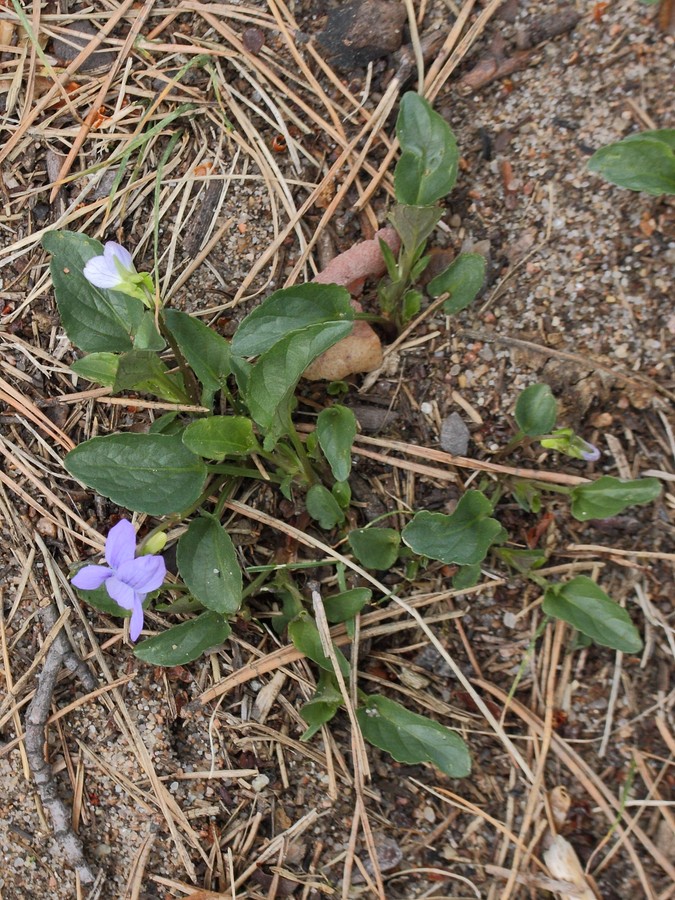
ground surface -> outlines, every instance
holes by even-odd
[[[13,13],[2,12],[3,152],[0,351],[2,369],[0,523],[3,673],[0,713],[0,895],[6,900],[40,897],[175,898],[205,887],[229,897],[376,896],[362,828],[352,826],[362,797],[388,898],[546,896],[546,799],[557,786],[568,790],[572,805],[562,830],[604,898],[673,897],[673,697],[673,544],[675,445],[672,432],[675,237],[673,201],[622,191],[585,171],[592,150],[643,128],[672,126],[673,40],[659,26],[656,9],[629,1],[584,7],[574,28],[566,6],[510,3],[472,10],[473,38],[452,53],[453,3],[416,4],[421,37],[441,37],[426,65],[430,98],[455,130],[463,158],[460,178],[432,244],[441,250],[476,249],[488,255],[489,280],[480,300],[454,320],[433,314],[412,333],[366,392],[357,378],[347,399],[359,413],[364,437],[355,456],[356,525],[389,510],[448,509],[477,474],[427,458],[440,447],[443,420],[456,411],[472,432],[467,455],[484,461],[509,440],[516,393],[534,381],[548,381],[562,405],[561,419],[603,450],[594,466],[564,462],[531,449],[503,462],[583,476],[658,474],[665,488],[661,500],[605,522],[581,525],[557,505],[546,521],[508,506],[502,511],[514,540],[546,547],[559,578],[584,571],[627,608],[646,639],[640,658],[596,647],[578,649],[562,625],[541,627],[540,592],[488,561],[478,588],[458,596],[446,567],[432,566],[409,582],[397,567],[382,580],[419,608],[443,646],[497,719],[509,705],[497,734],[416,623],[389,607],[379,620],[364,619],[359,658],[360,682],[462,731],[474,757],[472,778],[454,782],[428,766],[405,766],[370,748],[371,778],[359,789],[346,716],[306,745],[299,710],[317,676],[302,660],[246,668],[275,651],[279,640],[265,628],[266,595],[252,600],[252,620],[236,622],[231,643],[184,669],[156,670],[137,661],[117,621],[79,605],[66,580],[69,565],[99,548],[117,509],[73,483],[60,463],[71,442],[115,429],[142,429],[157,412],[145,404],[94,396],[67,371],[74,354],[58,323],[40,237],[44,229],[66,227],[140,247],[138,260],[152,266],[153,193],[160,170],[159,268],[166,297],[227,333],[269,288],[301,279],[385,222],[393,166],[387,160],[399,92],[416,87],[415,66],[391,50],[371,66],[329,66],[331,46],[317,54],[314,39],[325,23],[323,4],[156,4],[98,6],[95,21],[108,32],[98,59],[72,46],[90,14],[26,6],[27,20],[57,73],[71,62],[69,94],[49,93],[53,74],[21,35]],[[26,706],[37,688],[49,626],[41,613],[51,600],[68,617],[59,624],[96,679],[94,691],[64,668],[54,691],[47,752],[59,794],[72,815],[97,887],[78,885],[36,792],[22,739]],[[280,551],[297,560],[317,558],[281,532],[284,521],[308,529],[301,512],[256,491],[238,498],[280,525],[234,515],[228,523],[245,565],[265,563]],[[476,86],[476,78],[531,46],[511,74]],[[239,681],[216,700],[198,702],[204,691],[236,671]],[[300,407],[311,414],[326,401],[323,384],[310,386]],[[159,613],[146,620],[152,630],[166,625]],[[103,105],[106,109],[83,129],[83,118]],[[169,138],[180,131],[173,152],[163,159]],[[340,534],[315,536],[337,547]],[[437,478],[415,466],[436,464]],[[70,179],[53,195],[58,173]],[[135,134],[146,135],[122,158]],[[203,64],[182,68],[200,52]]]

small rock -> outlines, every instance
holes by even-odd
[[[440,439],[441,448],[446,452],[450,453],[457,456],[466,456],[470,435],[469,431],[461,416],[457,412],[453,412],[442,421]]]
[[[258,55],[265,43],[265,34],[260,28],[250,27],[245,29],[242,35],[242,42],[246,50],[247,50],[253,55]]]
[[[356,0],[330,12],[324,29],[317,36],[317,42],[325,52],[332,65],[345,68],[365,66],[370,62],[398,50],[402,42],[402,31],[406,16],[405,8],[401,3],[384,0]]]
[[[67,24],[62,28],[66,33],[54,38],[52,47],[53,53],[60,61],[69,62],[76,58],[84,47],[88,44],[92,37],[98,33],[98,29],[86,21],[79,20]],[[116,59],[117,53],[99,47],[90,54],[80,65],[77,71],[84,72],[110,68]]]

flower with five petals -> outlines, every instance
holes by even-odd
[[[159,588],[163,582],[166,574],[166,567],[163,558],[157,555],[147,555],[136,557],[136,536],[132,524],[127,520],[121,520],[108,533],[105,549],[105,557],[108,565],[87,565],[80,569],[70,581],[79,590],[94,590],[104,585],[110,598],[121,607],[132,612],[130,624],[130,639],[135,642],[140,635],[143,625],[143,603],[147,594]]]

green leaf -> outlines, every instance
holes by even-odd
[[[404,249],[410,253],[414,253],[420,246],[424,244],[442,216],[443,210],[437,207],[427,206],[410,206],[403,204],[398,204],[393,208],[388,217],[401,238]]]
[[[348,481],[344,481],[340,482],[336,482],[332,485],[331,492],[341,509],[346,510],[348,509],[351,502],[351,489]]]
[[[430,281],[427,289],[430,297],[438,297],[447,292],[451,295],[444,303],[443,309],[446,314],[454,314],[468,307],[479,293],[485,280],[486,270],[486,258],[480,254],[474,253],[461,253],[446,269]]]
[[[330,624],[338,624],[347,621],[357,615],[372,598],[372,590],[365,588],[354,588],[325,599],[323,603],[327,619]]]
[[[192,620],[170,628],[161,634],[146,640],[134,648],[134,654],[148,664],[168,667],[186,664],[197,659],[207,650],[224,642],[231,633],[231,627],[221,615],[208,610]]]
[[[333,675],[327,672],[321,672],[315,693],[311,700],[300,708],[300,713],[309,726],[299,740],[308,741],[322,726],[332,719],[343,702],[342,696]]]
[[[351,531],[348,536],[348,542],[355,556],[360,563],[367,568],[378,570],[388,570],[394,565],[398,557],[401,537],[397,530],[388,528],[362,528]]]
[[[184,447],[180,435],[146,434],[126,433],[94,438],[79,445],[65,456],[64,466],[72,476],[117,504],[131,510],[158,516],[184,511],[200,497],[206,477],[206,468],[199,458]]]
[[[75,589],[78,596],[85,602],[94,608],[109,615],[124,618],[131,616],[132,610],[121,607],[110,597],[105,587],[105,585],[95,590],[87,590]]]
[[[134,390],[155,395],[162,399],[176,403],[189,403],[190,399],[184,390],[181,376],[169,373],[167,367],[153,350],[134,350],[122,355],[119,359],[116,378],[113,387],[115,394],[126,390]]]
[[[372,744],[389,753],[395,760],[408,764],[431,762],[451,778],[466,778],[471,772],[471,762],[468,748],[459,735],[436,722],[411,712],[401,705],[383,696],[373,695],[365,698],[365,705],[355,712],[364,737]]]
[[[548,433],[554,427],[557,415],[557,403],[548,384],[534,384],[522,391],[517,400],[515,410],[515,419],[522,432],[528,436],[535,437]]]
[[[642,641],[627,612],[615,602],[587,576],[578,576],[565,584],[548,587],[545,593],[542,609],[546,614],[565,621],[597,643],[627,653],[638,653],[643,647]]]
[[[402,321],[406,323],[412,320],[419,312],[421,308],[421,303],[423,296],[420,291],[414,289],[406,291],[402,299]]]
[[[337,404],[323,410],[317,418],[316,433],[319,444],[331,468],[334,478],[339,482],[348,480],[351,469],[351,449],[357,430],[356,418],[351,409]]]
[[[119,356],[113,353],[105,352],[99,352],[90,354],[72,363],[70,369],[80,377],[107,387],[112,387],[115,381],[119,362]]]
[[[604,476],[593,482],[576,486],[571,493],[571,513],[577,520],[600,519],[617,515],[630,506],[648,503],[656,499],[661,493],[661,483],[655,478],[647,478],[625,481],[609,476]]]
[[[153,311],[147,310],[143,313],[144,314],[134,339],[134,350],[151,350],[160,351],[164,349],[167,343],[158,331],[155,322],[155,315]]]
[[[414,92],[408,92],[402,97],[396,128],[397,136],[401,146],[401,156],[395,169],[394,184],[396,198],[399,202],[413,206],[428,206],[449,193],[455,185],[457,177],[459,154],[454,134],[443,118],[433,111],[428,102]]]
[[[226,384],[227,378],[232,371],[230,344],[223,337],[194,317],[174,309],[166,309],[163,314],[166,326],[176,341],[181,352],[205,390],[207,396],[203,398],[204,405],[210,406],[213,394]]]
[[[587,164],[590,171],[597,172],[610,182],[633,191],[641,191],[654,195],[675,194],[675,129],[668,129],[642,132],[600,149],[591,158]]]
[[[466,589],[476,585],[481,573],[481,566],[479,562],[476,564],[460,566],[456,573],[452,576],[452,585],[453,589],[458,590]]]
[[[347,290],[334,284],[312,284],[308,283],[276,291],[242,321],[232,340],[232,352],[239,357],[249,357],[263,355],[278,342],[290,334],[312,326],[329,325],[353,320],[354,313]]]
[[[546,562],[547,556],[545,551],[537,549],[515,549],[504,547],[500,547],[494,552],[508,565],[516,571],[523,573],[534,571],[541,568]]]
[[[308,490],[306,498],[306,509],[311,518],[318,522],[322,529],[329,530],[345,521],[344,512],[331,492],[323,485],[315,484]]]
[[[387,243],[381,238],[379,238],[379,244],[381,253],[385,262],[387,272],[388,276],[393,282],[397,282],[400,278],[397,261],[393,252]]]
[[[193,452],[208,459],[219,461],[228,456],[244,457],[258,451],[260,447],[254,433],[252,420],[242,416],[213,416],[192,422],[184,431],[183,442]]]
[[[183,431],[183,426],[180,419],[180,414],[176,411],[172,411],[164,414],[152,422],[149,428],[149,433],[154,434],[176,434]]]
[[[193,520],[178,542],[177,551],[177,564],[181,577],[193,596],[207,608],[223,615],[237,613],[242,603],[242,575],[232,541],[220,522],[212,516],[204,515]]]
[[[103,254],[103,244],[79,233],[64,231],[46,232],[42,240],[44,248],[52,254],[50,269],[58,308],[62,323],[68,337],[74,345],[87,352],[121,352],[131,350],[133,337],[141,323],[145,307],[141,301],[118,292],[99,289],[89,283],[82,273],[88,259]]]
[[[520,507],[527,512],[531,512],[538,515],[541,511],[542,505],[541,492],[529,480],[523,479],[513,480],[510,486],[512,495]]]
[[[279,438],[290,430],[290,417],[295,388],[302,374],[312,361],[330,347],[349,334],[352,329],[352,320],[318,324],[292,333],[276,343],[273,347],[261,355],[250,371],[245,398],[251,415],[265,435],[264,448],[268,451],[272,449]]]
[[[402,539],[415,553],[447,563],[456,563],[462,565],[475,565],[484,559],[490,546],[502,533],[502,527],[496,519],[490,517],[492,506],[489,500],[479,491],[468,491],[459,501],[455,510],[451,515],[424,510],[417,513],[409,524],[403,529]]]
[[[334,669],[330,659],[325,655],[317,627],[310,614],[303,610],[296,619],[289,623],[288,628],[289,638],[297,649],[327,672],[332,673]],[[348,678],[349,672],[349,664],[340,650],[335,648],[338,664],[343,675]]]

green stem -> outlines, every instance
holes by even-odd
[[[281,483],[282,477],[270,473],[266,479],[256,468],[247,468],[239,466],[226,464],[214,464],[208,466],[208,470],[213,473],[235,477],[251,478],[263,481],[271,481],[277,483]]]
[[[156,309],[157,322],[160,332],[169,345],[184,379],[185,386],[191,401],[195,405],[201,405],[201,392],[196,378],[180,350],[178,345],[173,335],[166,325],[162,312],[158,309]]]
[[[319,480],[314,470],[310,460],[306,452],[305,447],[296,430],[292,422],[289,422],[288,435],[304,472],[307,482],[310,486],[319,482]]]

